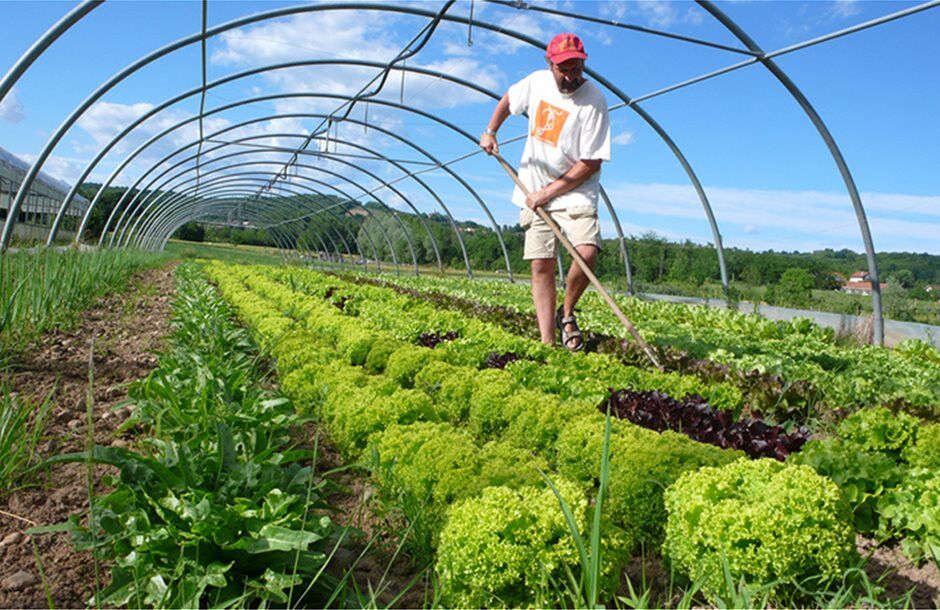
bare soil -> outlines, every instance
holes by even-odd
[[[390,511],[380,498],[378,490],[372,483],[366,470],[356,465],[347,465],[322,430],[318,431],[313,423],[304,430],[307,440],[318,434],[318,471],[331,473],[327,478],[333,485],[331,492],[325,498],[332,510],[331,518],[340,526],[350,528],[350,536],[334,557],[329,569],[338,577],[350,572],[363,603],[375,598],[381,607],[410,608],[427,608],[432,595],[431,568],[414,560],[408,553],[407,536],[408,528],[404,517],[396,511]]]
[[[918,565],[908,559],[899,548],[884,545],[878,546],[873,540],[860,536],[856,540],[857,549],[862,556],[868,558],[866,571],[870,579],[885,589],[887,597],[895,599],[911,591],[911,605],[915,608],[940,608],[940,570],[936,564],[929,562]]]
[[[15,358],[9,380],[15,392],[37,404],[48,398],[53,403],[40,452],[43,457],[84,450],[87,438],[87,407],[89,393],[93,399],[94,442],[106,445],[125,445],[133,441],[133,432],[117,433],[119,427],[127,418],[131,409],[125,405],[130,382],[146,376],[156,365],[156,354],[169,330],[170,308],[173,291],[171,267],[138,272],[130,281],[125,292],[100,299],[72,330],[50,332]],[[56,608],[84,607],[95,591],[96,567],[89,553],[75,552],[67,533],[24,536],[26,528],[63,523],[70,515],[88,513],[88,471],[82,463],[56,466],[32,479],[32,485],[8,492],[0,491],[0,608],[48,608],[47,592]],[[94,471],[95,491],[102,491],[102,477],[116,470],[101,466]],[[99,587],[107,583],[107,566],[97,566]],[[93,373],[93,382],[88,381],[90,369]]]

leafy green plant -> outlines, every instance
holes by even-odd
[[[936,470],[916,469],[911,471],[901,484],[887,493],[879,502],[878,509],[882,517],[884,537],[896,536],[900,538],[902,548],[907,555],[916,561],[931,560],[939,565],[940,553],[940,477]]]
[[[918,427],[916,442],[902,451],[902,458],[908,462],[912,468],[940,471],[940,424],[931,424]]]
[[[822,440],[813,440],[807,443],[799,453],[792,454],[787,461],[792,464],[803,464],[812,467],[817,473],[830,479],[838,485],[843,498],[851,508],[856,531],[872,535],[879,530],[879,516],[877,510],[879,500],[890,490],[897,486],[903,478],[906,470],[890,457],[880,452],[870,453],[852,443],[838,438],[829,438]]]
[[[559,502],[571,535],[577,549],[580,562],[580,576],[576,579],[569,573],[571,595],[578,607],[597,608],[600,598],[604,568],[601,539],[603,528],[603,508],[610,477],[610,454],[611,420],[609,411],[605,421],[599,476],[599,486],[591,514],[589,545],[585,544],[584,537],[580,531],[577,519],[570,506],[557,487],[547,476],[543,476]],[[615,560],[608,563],[615,568],[607,571],[607,589],[618,583],[620,561]],[[629,549],[614,549],[615,552],[629,552]]]
[[[119,469],[119,476],[109,481],[114,491],[93,499],[87,523],[74,515],[68,523],[32,532],[71,530],[77,547],[113,564],[110,583],[97,599],[98,604],[143,607],[217,607],[291,604],[296,586],[306,585],[310,604],[334,595],[338,583],[324,573],[330,550],[344,535],[328,518],[322,497],[325,484],[314,475],[315,451],[292,449],[288,430],[303,422],[286,399],[266,389],[266,370],[247,332],[232,323],[231,312],[193,267],[185,264],[177,270],[177,297],[171,345],[149,377],[131,388],[137,420],[155,435],[142,441],[141,450],[94,446],[81,453],[53,457],[47,463],[81,462],[109,464]]]
[[[645,544],[651,547],[658,546],[662,542],[666,511],[663,499],[663,491],[686,471],[695,471],[703,466],[726,464],[741,456],[740,452],[725,450],[695,442],[680,434],[667,432],[661,434],[615,419],[611,435],[610,490],[606,513],[613,524],[622,530],[627,540],[624,545],[629,548]],[[604,434],[603,416],[597,411],[566,423],[555,444],[557,471],[569,480],[579,482],[587,488],[596,488]]]
[[[453,607],[525,607],[534,603],[539,606],[561,606],[564,600],[557,597],[568,577],[567,573],[577,568],[579,556],[554,492],[547,488],[523,487],[515,490],[504,487],[487,487],[480,495],[455,504],[450,510],[447,524],[442,532],[436,569],[441,581],[442,602]],[[579,530],[584,529],[587,500],[577,485],[559,479],[553,483],[569,507]]]
[[[838,581],[855,556],[854,533],[837,486],[807,466],[785,465],[773,460],[762,459],[757,461],[741,460],[718,468],[706,467],[684,475],[665,492],[665,503],[668,514],[663,551],[677,567],[693,579],[704,578],[703,591],[713,600],[729,600],[740,581],[751,587],[765,588],[770,600],[786,600],[796,593],[796,583],[814,577],[824,586]]]
[[[870,452],[881,452],[897,460],[905,449],[914,442],[919,424],[916,418],[905,413],[893,413],[885,407],[874,407],[860,410],[852,414],[840,423],[837,432],[838,436],[862,450]]]

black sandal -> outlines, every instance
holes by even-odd
[[[563,317],[563,308],[559,307],[556,312],[555,319],[555,324],[561,334],[561,344],[568,350],[572,352],[578,352],[583,349],[584,343],[581,332],[577,324],[576,318],[573,314],[567,317]],[[577,344],[573,347],[568,344],[573,339],[578,339]],[[570,324],[575,329],[569,332],[564,329]]]

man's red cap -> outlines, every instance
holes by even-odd
[[[554,37],[548,45],[546,51],[546,58],[555,64],[559,64],[567,60],[574,58],[586,59],[587,55],[584,50],[584,46],[579,37],[571,33],[561,33]]]

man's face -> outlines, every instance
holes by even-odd
[[[584,81],[582,74],[584,66],[584,60],[579,58],[572,58],[558,64],[549,62],[551,71],[559,91],[566,94],[574,92]]]

